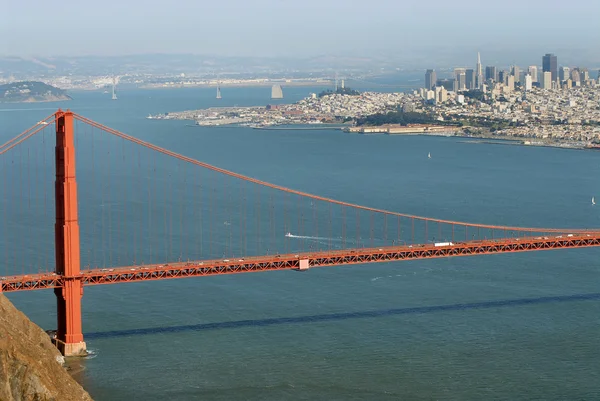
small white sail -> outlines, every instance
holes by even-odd
[[[593,196],[591,200],[593,206],[594,205],[596,204],[595,199]]]
[[[431,159],[431,155],[429,151],[428,156],[428,158]]]

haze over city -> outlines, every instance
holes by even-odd
[[[476,0],[446,1],[340,0],[285,2],[270,0],[246,1],[242,0],[208,1],[182,0],[170,3],[156,0],[126,2],[111,0],[95,4],[70,0],[56,4],[42,0],[23,1],[8,0],[0,17],[0,55],[13,56],[101,55],[105,56],[147,53],[185,53],[230,56],[306,57],[320,55],[345,55],[355,57],[367,57],[384,54],[399,60],[423,53],[434,62],[437,57],[457,64],[468,54],[484,51],[485,62],[530,63],[537,60],[541,52],[552,51],[560,54],[566,62],[597,61],[598,56],[589,53],[591,43],[597,43],[600,38],[598,30],[592,29],[600,12],[600,3],[588,0],[580,3],[568,18],[556,8],[565,4],[555,1],[533,0],[525,2],[509,0],[497,5],[489,5]]]

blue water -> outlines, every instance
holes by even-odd
[[[183,400],[204,399],[227,400],[361,400],[365,399],[458,400],[504,399],[589,400],[600,398],[600,302],[598,249],[582,249],[314,269],[305,273],[278,272],[93,287],[86,288],[83,303],[85,336],[93,357],[73,363],[79,380],[96,400]],[[258,105],[270,103],[268,88],[228,88],[219,104],[212,89],[122,91],[115,103],[102,93],[77,92],[70,103],[1,106],[0,113],[0,144],[60,107],[69,107],[85,116],[155,144],[223,168],[296,189],[369,206],[427,216],[492,224],[562,227],[600,227],[599,212],[590,203],[591,196],[599,196],[600,152],[468,143],[454,138],[349,135],[338,131],[264,131],[241,128],[193,128],[180,121],[146,121],[147,114],[219,105]],[[0,271],[9,271],[7,260],[19,258],[20,248],[35,261],[51,260],[53,255],[38,250],[51,249],[52,215],[46,206],[13,205],[9,202],[22,187],[6,174],[16,164],[39,160],[21,151],[0,166],[4,206],[1,216],[11,228],[0,232],[0,259]],[[82,237],[89,238],[81,257],[93,260],[107,243],[98,240],[90,247],[93,231],[88,220],[106,221],[104,216],[89,217],[91,201],[108,202],[121,193],[96,199],[90,179],[82,178],[93,169],[91,158],[78,157]],[[43,328],[55,328],[53,292],[10,293],[10,300]],[[110,154],[114,164],[91,178],[105,179],[109,174],[112,185],[130,182],[137,172],[118,169],[119,154]],[[321,88],[283,88],[289,102]],[[28,196],[39,201],[53,188],[51,180]],[[176,166],[158,158],[158,170],[175,177]],[[96,136],[95,147],[107,146],[104,137]],[[137,225],[135,212],[124,225]],[[36,155],[54,156],[36,147]],[[24,217],[14,223],[13,211]],[[184,178],[191,181],[193,169]]]

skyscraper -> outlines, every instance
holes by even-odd
[[[436,79],[436,74],[435,70],[430,69],[426,71],[425,78],[425,88],[429,90],[435,87],[437,78]]]
[[[475,72],[475,70],[471,69],[467,69],[466,72],[466,89],[468,90],[472,90],[476,88],[477,80]]]
[[[581,77],[579,68],[574,68],[571,72],[571,76],[572,82],[574,86],[580,86],[581,84]]]
[[[544,89],[552,89],[552,81],[553,83],[552,77],[552,73],[549,71],[545,71],[543,74],[543,78],[541,83],[542,83],[541,87]]]
[[[570,76],[570,71],[569,67],[564,67],[564,66],[559,68],[559,78],[561,82],[566,81]]]
[[[478,52],[477,62],[476,66],[475,75],[475,86],[478,90],[482,87],[484,79],[483,74],[480,56],[480,53]]]
[[[526,74],[524,78],[524,88],[527,92],[527,90],[532,90],[532,77],[530,74]]]
[[[517,82],[520,82],[520,68],[517,66],[513,66],[512,69],[512,74],[514,77],[515,84]]]
[[[466,72],[465,68],[455,68],[454,73],[455,71],[455,86],[454,90],[457,92],[458,91],[462,91],[466,89]]]
[[[486,69],[486,77],[485,75],[486,80],[492,80],[497,81],[497,71],[495,66],[487,66]]]
[[[556,81],[558,78],[558,74],[557,57],[553,54],[546,54],[543,58],[543,72],[551,72],[552,80],[552,81]]]
[[[532,78],[532,82],[538,82],[538,67],[536,66],[529,66],[528,71]]]

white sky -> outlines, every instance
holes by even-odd
[[[140,53],[188,53],[250,56],[306,56],[322,54],[342,54],[365,56],[385,52],[401,52],[410,49],[476,49],[496,46],[519,49],[539,48],[540,53],[558,48],[571,47],[595,51],[600,40],[600,0],[586,0],[570,3],[563,0],[509,0],[497,1],[475,0],[247,0],[119,0],[92,1],[88,0],[0,0],[0,55],[118,55]]]

